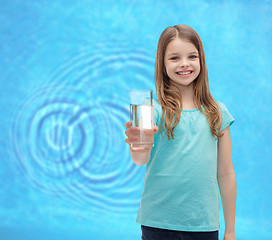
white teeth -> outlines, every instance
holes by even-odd
[[[179,72],[176,74],[182,75],[186,75],[191,73],[191,71],[186,71],[188,72]]]

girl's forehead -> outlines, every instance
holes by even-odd
[[[198,52],[197,48],[195,47],[193,43],[188,40],[185,40],[180,38],[176,38],[169,42],[166,48],[166,52],[170,52],[175,51],[175,52],[179,51],[186,52],[190,52],[195,51],[193,52]]]

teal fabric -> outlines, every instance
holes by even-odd
[[[150,161],[146,165],[143,190],[137,218],[137,222],[142,225],[173,230],[186,231],[214,231],[219,229],[219,201],[217,183],[217,140],[212,136],[208,122],[204,114],[197,108],[192,110],[183,110],[181,114],[180,120],[174,131],[174,139],[168,139],[164,129],[162,129],[163,137],[161,136],[160,131],[154,136],[154,147],[152,148]],[[222,118],[222,130],[233,123],[234,119],[223,103],[218,102]],[[162,108],[158,101],[154,99],[154,122],[159,128],[162,115]]]

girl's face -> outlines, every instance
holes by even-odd
[[[180,85],[180,87],[184,87],[193,84],[193,82],[198,76],[200,72],[200,67],[199,54],[196,48],[191,42],[181,39],[177,37],[170,42],[167,46],[164,58],[164,63],[168,77],[173,81]]]

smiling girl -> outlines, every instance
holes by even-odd
[[[138,165],[146,164],[143,191],[137,218],[137,222],[141,224],[142,240],[183,239],[189,239],[213,240],[218,239],[219,221],[219,200],[217,182],[219,187],[223,208],[225,223],[224,240],[236,240],[234,231],[235,221],[236,193],[236,179],[232,162],[230,127],[234,120],[224,104],[214,100],[209,90],[207,69],[202,41],[199,36],[191,27],[184,25],[177,25],[165,29],[161,35],[158,43],[155,68],[155,80],[158,100],[154,100],[154,139],[154,148],[130,149],[131,157],[134,163]],[[129,144],[136,140],[132,133],[136,129],[132,127],[132,122],[128,122],[124,125],[128,128],[125,133],[128,137],[125,141]]]

